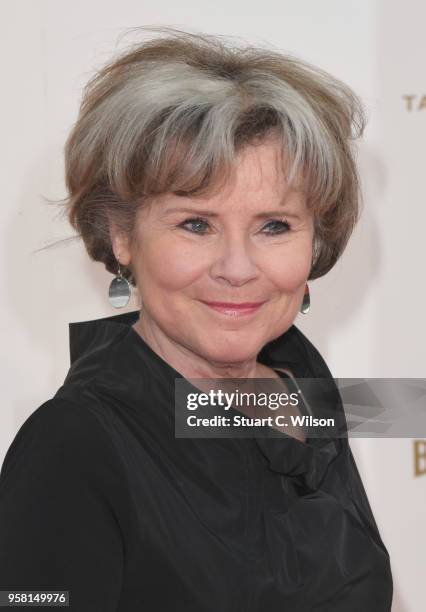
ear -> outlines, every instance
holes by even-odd
[[[129,266],[131,259],[131,254],[129,244],[129,240],[125,233],[120,230],[113,222],[110,222],[110,236],[112,248],[114,254],[119,263],[125,266]]]

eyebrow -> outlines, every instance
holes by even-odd
[[[182,212],[208,217],[217,217],[220,215],[214,211],[206,210],[198,210],[193,208],[187,207],[175,207],[164,210],[164,214],[169,215],[167,214]],[[265,211],[254,215],[254,218],[259,219],[270,217],[281,216],[288,217],[299,218],[299,215],[295,213],[289,213],[282,209],[275,209],[277,210]]]

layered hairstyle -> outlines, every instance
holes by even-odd
[[[189,197],[206,194],[220,188],[229,179],[241,148],[258,142],[272,134],[279,137],[285,162],[283,168],[289,187],[303,189],[314,216],[313,256],[309,279],[320,277],[329,271],[341,255],[359,217],[361,194],[354,142],[365,129],[365,113],[361,101],[351,88],[325,71],[291,55],[274,50],[238,44],[219,36],[189,32],[167,27],[151,28],[161,35],[133,45],[95,73],[85,87],[79,114],[65,144],[66,213],[71,224],[81,237],[91,258],[104,263],[107,270],[116,274],[117,264],[112,248],[110,231],[111,223],[133,240],[137,212],[144,203],[155,202],[155,196],[168,192]],[[135,287],[136,282],[130,265],[121,271]]]

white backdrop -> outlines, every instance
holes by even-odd
[[[311,312],[294,321],[321,351],[335,377],[426,377],[425,323],[422,304],[426,301],[424,277],[426,220],[424,152],[426,113],[425,38],[426,4],[421,0],[322,0],[262,0],[261,4],[238,0],[217,0],[206,5],[195,0],[155,0],[85,1],[31,0],[3,0],[0,7],[1,39],[1,210],[1,381],[4,399],[0,420],[0,462],[22,422],[62,384],[69,366],[68,322],[118,314],[107,302],[107,290],[111,277],[99,263],[91,263],[78,239],[58,248],[37,252],[43,245],[74,234],[55,208],[42,199],[64,197],[62,148],[68,131],[76,118],[82,87],[94,71],[132,37],[122,37],[129,28],[145,25],[168,25],[239,37],[254,44],[270,45],[316,64],[348,83],[363,98],[370,120],[363,140],[359,145],[359,161],[364,191],[363,217],[342,259],[328,275],[311,283]],[[422,612],[425,608],[425,572],[426,526],[424,518],[426,498],[426,473],[414,475],[414,439],[353,439],[351,443],[382,536],[391,556],[395,592],[392,612]],[[126,310],[137,309],[136,294]],[[419,432],[419,440],[425,440],[426,432]]]

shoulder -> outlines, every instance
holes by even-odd
[[[69,439],[76,441],[82,441],[90,437],[90,442],[96,442],[100,437],[93,416],[88,408],[81,399],[76,396],[75,401],[59,396],[55,396],[42,404],[30,414],[20,427],[17,434],[22,438],[28,438],[28,441],[33,438],[40,438],[47,442],[61,439],[62,443]]]
[[[0,473],[2,477],[7,473],[16,477],[24,470],[36,472],[42,470],[46,472],[68,473],[73,470],[79,472],[83,471],[88,475],[102,472],[114,466],[113,448],[105,432],[94,415],[83,402],[79,404],[64,398],[55,396],[42,404],[32,413],[28,417],[20,427],[10,445],[5,456]]]

